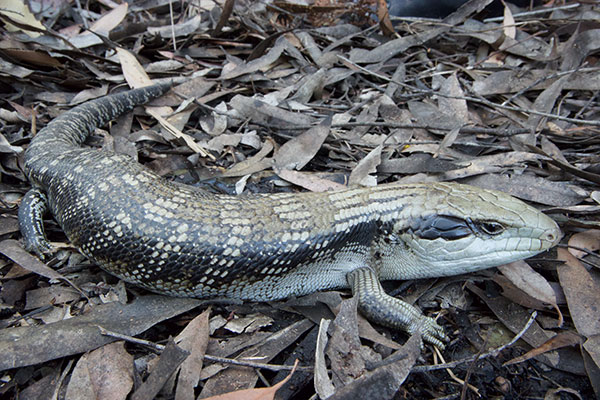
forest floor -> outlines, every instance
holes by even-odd
[[[230,393],[222,399],[398,398],[536,398],[589,399],[600,396],[600,211],[600,7],[596,1],[551,1],[521,10],[511,6],[497,17],[482,8],[492,0],[473,0],[442,20],[419,18],[389,18],[381,1],[188,1],[149,0],[118,4],[110,0],[75,1],[39,1],[5,0],[0,11],[0,177],[0,397],[10,399],[171,399],[205,398]],[[371,325],[358,314],[348,291],[319,293],[302,298],[268,303],[224,304],[155,295],[116,279],[80,255],[49,215],[45,223],[49,238],[60,249],[42,262],[22,249],[16,216],[19,203],[30,185],[22,170],[24,151],[37,132],[65,110],[92,99],[150,82],[173,81],[173,91],[151,103],[161,123],[139,108],[92,135],[87,145],[127,154],[167,179],[224,193],[322,191],[346,185],[376,185],[381,183],[453,181],[506,192],[541,209],[558,222],[565,236],[558,247],[530,259],[463,276],[404,282],[386,282],[384,288],[435,316],[450,338],[443,352],[389,329]]]

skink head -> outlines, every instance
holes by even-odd
[[[560,229],[553,220],[534,208],[504,193],[458,184],[441,183],[427,186],[427,191],[417,185],[414,190],[426,195],[418,203],[404,208],[409,215],[402,215],[388,238],[380,241],[382,260],[382,274],[387,278],[404,279],[461,274],[500,265],[535,255],[556,245],[561,237]]]

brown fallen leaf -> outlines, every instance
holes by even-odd
[[[517,32],[515,24],[515,20],[509,7],[505,5],[504,7],[503,30],[505,36],[512,39],[516,39],[516,34]]]
[[[592,384],[596,393],[600,393],[600,336],[596,336],[587,339],[583,344],[583,349],[586,350],[582,353],[586,362],[587,372],[589,379]]]
[[[567,46],[562,51],[562,63],[560,67],[560,71],[567,71],[575,69],[581,66],[588,54],[598,49],[600,45],[600,29],[590,29],[579,32],[575,35],[573,35]]]
[[[223,177],[240,177],[262,171],[272,166],[272,159],[267,157],[274,148],[273,141],[271,140],[265,140],[263,143],[260,151],[252,156],[235,164],[221,175]]]
[[[568,243],[569,247],[568,251],[574,256],[578,258],[581,258],[589,254],[588,252],[578,249],[584,249],[590,252],[597,251],[600,247],[600,230],[593,229],[591,230],[587,230],[583,232],[576,233],[571,236]]]
[[[326,69],[321,68],[316,72],[306,77],[302,80],[298,89],[296,93],[288,100],[298,102],[302,104],[308,103],[312,98],[319,99],[321,98],[326,76]]]
[[[518,357],[516,357],[504,363],[503,366],[513,365],[530,359],[544,353],[564,347],[582,344],[583,341],[581,337],[573,332],[561,332],[551,338],[539,346]]]
[[[263,363],[268,362],[293,343],[297,341],[300,336],[313,327],[313,323],[307,320],[301,320],[265,337],[259,334],[262,332],[256,332],[251,336],[248,337],[242,342],[247,343],[255,334],[260,340],[255,345],[248,347],[235,358],[239,360],[249,359]],[[220,372],[206,381],[201,393],[201,397],[208,397],[233,391],[243,389],[253,388],[259,378],[253,368],[237,368],[228,368]]]
[[[377,0],[377,16],[379,20],[379,25],[383,34],[387,36],[393,36],[396,32],[390,19],[389,12],[386,1],[382,0]]]
[[[275,396],[276,391],[284,385],[292,376],[298,364],[298,360],[296,360],[294,367],[290,373],[285,379],[274,385],[268,388],[246,389],[206,398],[205,400],[273,400]]]
[[[133,386],[133,356],[126,351],[123,342],[115,342],[102,347],[82,356],[76,364],[67,387],[65,398],[69,399],[92,400],[115,400],[126,399]]]
[[[221,33],[222,29],[226,26],[227,22],[229,19],[234,8],[235,0],[226,0],[221,13],[219,20],[212,33],[213,37],[218,37]]]
[[[512,301],[525,307],[534,309],[539,310],[544,310],[548,308],[547,304],[534,298],[530,296],[525,292],[513,284],[509,279],[504,276],[500,274],[496,274],[492,278],[494,282],[501,286],[502,290],[502,295]]]
[[[478,95],[487,96],[496,94],[511,93],[518,92],[525,89],[538,90],[544,89],[548,87],[558,79],[558,77],[548,77],[548,71],[544,70],[534,69],[529,71],[515,70],[495,72],[473,83],[473,89]],[[596,90],[600,90],[600,78],[598,78],[598,74],[594,72],[578,71],[570,75],[563,88],[566,90]]]
[[[332,381],[337,390],[349,384],[364,374],[368,366],[381,361],[381,356],[370,348],[361,344],[358,332],[357,309],[357,296],[352,298],[342,301],[339,312],[329,328],[330,338],[325,353],[329,358],[331,365]]]
[[[533,104],[533,110],[541,112],[550,113],[552,110],[568,79],[568,76],[564,76],[545,89],[536,99]],[[545,118],[538,114],[531,114],[528,119],[528,125],[534,130],[539,130],[546,120]],[[531,145],[535,145],[535,140],[530,142],[524,141]],[[534,136],[528,136],[529,138]],[[518,137],[522,135],[517,135]]]
[[[50,304],[56,305],[57,304],[62,304],[72,302],[81,298],[82,297],[80,293],[72,288],[58,285],[51,285],[53,286],[44,287],[27,291],[26,296],[26,302],[25,309],[30,310],[46,306]]]
[[[276,41],[274,46],[265,54],[260,57],[247,62],[241,62],[236,65],[232,63],[228,64],[223,67],[222,73],[220,78],[224,80],[229,80],[243,75],[250,74],[259,70],[266,68],[277,61],[281,55],[291,44],[281,35]]]
[[[440,76],[435,78],[439,79],[440,93],[444,95],[438,98],[438,106],[441,112],[445,114],[449,114],[455,117],[460,125],[464,125],[472,122],[470,119],[467,103],[464,98],[465,94],[461,84],[458,79],[457,74],[455,72],[446,79],[445,79]]]
[[[358,325],[359,335],[361,338],[366,339],[375,343],[380,344],[394,350],[399,350],[402,346],[377,331],[366,318],[359,314],[358,315]]]
[[[393,398],[410,372],[421,352],[421,340],[420,335],[416,334],[411,336],[404,346],[382,361],[373,369],[364,373],[364,375],[345,386],[337,390],[329,399],[334,400],[373,399],[386,399]]]
[[[105,84],[99,87],[87,89],[80,92],[74,97],[71,100],[70,105],[72,106],[80,104],[84,102],[104,96],[108,94],[108,86],[109,85]]]
[[[117,52],[122,68],[123,73],[129,85],[133,88],[139,88],[153,84],[152,80],[147,75],[143,67],[138,61],[132,53],[124,49],[117,48]],[[184,133],[163,116],[172,113],[171,107],[165,106],[159,107],[145,106],[146,112],[155,118],[163,128],[174,136],[183,140],[189,148],[203,156],[212,158],[213,156],[203,148],[190,136]]]
[[[573,256],[569,251],[563,248],[558,248],[558,259],[565,263],[557,269],[560,282],[566,297],[569,310],[578,333],[587,337],[595,336],[600,334],[600,310],[597,305],[600,304],[600,286],[578,259]]]
[[[509,175],[488,174],[471,177],[462,182],[483,188],[490,189],[499,190],[525,200],[532,201],[537,203],[555,206],[568,206],[578,204],[588,196],[582,189],[567,182],[554,182],[536,176],[528,175],[519,175],[515,174]]]
[[[444,180],[454,180],[484,174],[489,174],[497,172],[504,171],[508,168],[518,168],[528,162],[536,162],[543,158],[543,156],[528,152],[514,151],[510,152],[506,152],[490,155],[484,155],[471,159],[460,162],[455,162],[456,165],[464,165],[464,168],[454,168],[446,170],[443,174]],[[450,131],[447,135],[451,133]]]
[[[273,324],[273,320],[271,317],[264,315],[260,313],[252,313],[254,314],[249,314],[243,317],[239,317],[235,318],[229,320],[223,328],[231,332],[238,333],[252,333],[260,330],[265,327],[269,326]]]
[[[501,296],[491,297],[472,283],[467,283],[467,287],[489,306],[496,317],[512,332],[519,333],[530,317],[530,313],[524,308]],[[580,354],[569,348],[563,348],[555,351],[539,355],[537,359],[555,368],[577,374],[583,374],[585,370]],[[521,338],[534,348],[540,346],[554,335],[553,331],[544,330],[535,320]]]
[[[311,117],[304,114],[288,111],[282,108],[268,104],[260,100],[242,95],[236,95],[229,102],[231,108],[235,110],[243,117],[247,118],[256,123],[267,124],[272,124],[278,126],[287,127],[291,125],[311,125],[315,120]]]
[[[332,321],[329,319],[321,319],[319,326],[318,334],[315,351],[314,383],[316,393],[322,398],[327,398],[335,392],[335,388],[329,376],[325,355],[325,351],[329,338],[327,332]]]
[[[350,53],[352,61],[358,63],[373,63],[384,62],[399,54],[404,53],[409,47],[418,46],[438,36],[451,29],[452,25],[457,25],[464,21],[471,15],[480,11],[494,0],[472,0],[456,11],[448,16],[443,20],[440,28],[430,29],[424,33],[420,32],[389,41],[371,50],[361,49],[356,49]]]
[[[5,1],[0,10],[0,14],[10,18],[20,25],[20,30],[15,25],[11,24],[7,21],[5,23],[9,31],[13,31],[17,30],[22,31],[33,38],[40,36],[42,32],[46,29],[42,23],[36,19],[36,17],[25,2],[17,1]],[[30,30],[25,27],[30,27],[35,28]]]
[[[559,319],[557,323],[558,327],[562,326],[563,321],[563,317],[558,306],[556,296],[554,290],[545,278],[534,270],[524,260],[520,260],[512,263],[497,267],[503,274],[507,278],[517,287],[525,293],[535,299],[551,305],[557,311]]]
[[[128,3],[122,3],[106,13],[92,24],[89,28],[90,29],[83,32],[69,41],[77,48],[85,48],[103,43],[101,38],[97,35],[108,36],[109,32],[120,25],[125,17],[127,16],[128,8]]]

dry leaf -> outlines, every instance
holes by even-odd
[[[126,399],[133,386],[133,357],[124,349],[124,342],[116,342],[104,346],[81,357],[75,367],[67,388],[66,398],[70,399],[91,400],[115,400]]]
[[[570,246],[568,250],[573,256],[578,258],[582,258],[590,253],[587,252],[594,252],[600,249],[600,230],[585,230],[587,231],[576,233],[570,237],[568,244]],[[579,250],[580,249],[588,250],[587,251]]]
[[[545,278],[534,270],[523,260],[519,260],[506,265],[500,266],[498,268],[506,278],[507,278],[518,288],[531,297],[544,303],[551,305],[556,311],[559,317],[557,327],[562,326],[563,320],[562,314],[558,306],[555,292],[551,286]]]
[[[563,248],[558,248],[558,259],[564,262],[564,265],[557,269],[560,282],[566,297],[571,316],[579,334],[588,337],[594,336],[600,334],[600,310],[597,306],[600,302],[600,285],[592,277],[583,265],[570,252]]]
[[[203,360],[209,340],[209,323],[210,307],[191,321],[188,324],[180,334],[175,338],[175,342],[184,350],[188,352],[189,356],[181,363],[177,384],[175,400],[195,400],[195,394],[194,389],[198,384],[203,365]]]
[[[19,0],[4,0],[2,6],[0,9],[0,14],[1,14],[17,22],[26,26],[30,26],[41,31],[45,31],[45,27],[41,22],[36,19],[34,14],[30,10],[26,2]],[[10,32],[18,31],[22,31],[31,37],[39,37],[41,33],[24,28],[20,28],[7,21],[4,21],[6,27]]]
[[[327,179],[320,178],[314,174],[310,174],[284,169],[275,169],[275,171],[279,177],[289,182],[313,192],[321,192],[346,188],[346,186]]]
[[[89,47],[103,43],[101,38],[98,35],[107,37],[112,30],[120,25],[127,14],[128,8],[128,3],[122,3],[110,11],[105,14],[91,25],[89,31],[85,31],[70,40],[71,43],[76,47],[80,49]]]
[[[355,185],[376,186],[377,182],[376,177],[369,175],[376,172],[377,168],[381,162],[381,156],[382,146],[379,145],[360,161],[352,171],[349,178],[349,186]]]
[[[544,353],[568,346],[578,345],[582,344],[582,337],[571,332],[561,332],[556,335],[545,342],[541,346],[537,347],[518,357],[512,359],[504,363],[503,366],[511,365],[526,361]]]
[[[310,129],[282,145],[274,155],[275,166],[280,169],[295,169],[300,170],[317,154],[328,135],[330,131],[331,119],[327,118],[319,125]]]
[[[249,389],[232,392],[207,398],[205,400],[273,400],[278,389],[282,387],[291,377],[295,371],[298,364],[297,360],[294,365],[294,368],[286,378],[280,382],[272,386],[267,388]]]
[[[516,31],[515,20],[509,7],[505,5],[504,8],[503,31],[505,36],[509,38],[514,39],[516,38]]]
[[[497,267],[513,284],[534,298],[550,305],[556,308],[558,308],[555,294],[552,288],[544,277],[531,268],[524,260],[521,260]]]

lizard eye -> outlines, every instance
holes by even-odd
[[[494,236],[499,234],[503,232],[505,227],[501,224],[496,222],[488,221],[484,221],[486,222],[479,222],[475,223],[476,228],[480,231],[489,235]]]

